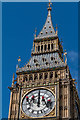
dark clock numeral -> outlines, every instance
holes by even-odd
[[[41,109],[41,113],[44,113],[43,109],[42,111]]]
[[[34,111],[35,110],[32,110],[32,114]]]
[[[29,110],[32,108],[29,108],[31,107],[27,108]]]
[[[39,111],[37,111],[37,114],[39,114]]]

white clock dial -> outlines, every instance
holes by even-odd
[[[36,89],[32,91],[25,95],[22,101],[22,109],[25,114],[30,117],[40,117],[44,116],[49,113],[51,112],[55,105],[55,97],[52,92],[46,89]]]

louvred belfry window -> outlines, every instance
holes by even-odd
[[[39,74],[39,79],[42,79],[43,78],[43,74],[41,74],[43,73]]]
[[[44,48],[46,52],[47,49],[47,45],[46,44]]]
[[[43,51],[43,44],[41,47],[41,51]]]
[[[40,50],[40,46],[38,46],[38,53]]]
[[[34,74],[34,80],[38,79],[38,78],[37,74]]]
[[[32,75],[29,75],[29,80],[33,80],[33,79]]]
[[[56,71],[55,74],[55,78],[59,77],[58,76]]]
[[[48,44],[48,50],[50,50],[50,44]]]
[[[48,77],[48,73],[45,73],[45,74],[44,78],[47,79]]]
[[[50,72],[50,78],[54,77],[53,76],[53,72]]]
[[[53,51],[53,44],[51,44],[51,48]]]

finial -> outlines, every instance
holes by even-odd
[[[14,86],[14,82],[15,74],[13,72],[12,84],[12,88]]]
[[[34,38],[36,38],[37,27],[36,29],[35,27],[35,31]]]
[[[20,55],[18,61],[19,63],[21,60]]]
[[[50,10],[52,10],[51,5],[52,5],[51,0],[49,0],[49,4],[48,7],[49,5],[48,10],[52,11]]]
[[[19,68],[21,60],[20,55],[18,59],[18,64],[17,68]]]
[[[56,23],[56,33],[58,36],[58,28]]]
[[[66,57],[67,53],[65,48],[64,52],[65,60],[66,65],[67,63],[67,55]]]

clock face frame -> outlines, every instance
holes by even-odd
[[[32,118],[36,118],[43,117],[47,115],[54,109],[56,102],[55,94],[50,90],[45,88],[38,88],[31,90],[24,95],[22,100],[21,105],[22,110],[25,115]]]

